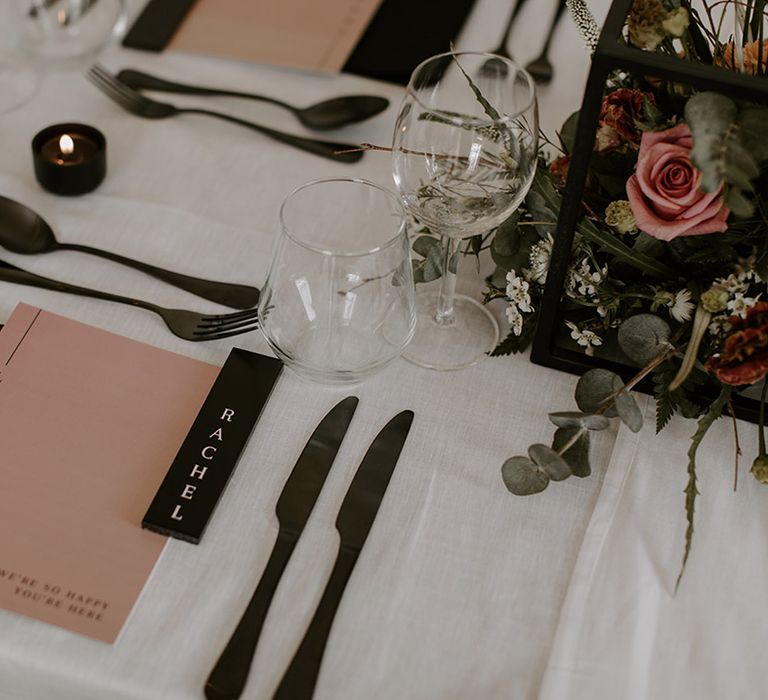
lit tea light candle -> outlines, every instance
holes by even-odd
[[[101,183],[106,173],[106,141],[100,131],[87,125],[70,123],[54,125],[47,128],[38,133],[33,140],[32,145],[35,173],[39,183],[47,190],[57,194],[68,195],[77,195],[92,191]]]
[[[74,157],[74,142],[71,136],[66,133],[59,138],[59,148],[61,155],[61,163],[70,162]]]

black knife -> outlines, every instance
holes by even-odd
[[[359,400],[351,395],[332,408],[315,430],[298,459],[285,485],[276,505],[279,528],[278,536],[269,560],[255,591],[238,625],[207,680],[205,690],[206,700],[236,700],[244,689],[263,623],[278,583],[317,499],[351,421]]]
[[[340,546],[335,564],[316,612],[302,641],[272,700],[309,700],[313,694],[328,636],[340,601],[357,559],[371,528],[410,429],[415,414],[411,411],[403,411],[392,419],[380,432],[368,450],[349,488],[336,520],[336,527],[340,534]]]

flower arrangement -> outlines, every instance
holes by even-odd
[[[634,432],[642,428],[642,415],[630,391],[640,380],[651,376],[657,405],[656,428],[659,432],[675,413],[698,422],[688,455],[688,483],[684,497],[688,523],[681,575],[691,548],[696,494],[696,452],[708,428],[723,412],[732,412],[732,395],[768,374],[768,144],[763,132],[768,125],[768,108],[656,77],[614,72],[606,87],[561,302],[563,334],[572,345],[589,355],[617,346],[624,362],[638,366],[638,374],[625,384],[617,374],[598,367],[582,375],[575,390],[576,409],[549,414],[556,429],[551,445],[531,445],[527,455],[512,456],[502,467],[503,481],[512,493],[524,496],[544,490],[550,482],[589,474],[589,434],[607,427],[609,417],[617,416]],[[568,171],[578,114],[573,114],[540,157],[536,177],[523,207],[488,236],[470,241],[469,251],[489,248],[497,269],[489,279],[485,301],[503,300],[510,330],[493,355],[522,352],[533,340],[553,244],[556,223]],[[763,39],[766,2],[702,2],[699,14],[677,0],[634,0],[623,35],[628,45],[767,79],[768,41]],[[768,484],[768,465],[761,408],[758,453],[751,470],[757,479]],[[587,42],[593,46],[596,34],[584,2],[568,1]],[[723,40],[729,11],[736,20]]]

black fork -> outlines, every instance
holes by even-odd
[[[257,311],[253,309],[224,314],[204,314],[182,309],[169,309],[146,301],[70,284],[32,273],[0,260],[0,280],[20,284],[121,303],[149,310],[161,316],[167,327],[177,336],[189,341],[217,340],[249,332],[258,328]]]

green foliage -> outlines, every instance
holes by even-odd
[[[528,265],[532,246],[536,244],[539,239],[533,227],[529,226],[522,227],[518,225],[519,214],[514,214],[497,228],[491,248],[491,255],[494,262],[501,268],[507,271],[518,270]]]
[[[744,194],[755,191],[752,182],[760,173],[760,163],[768,158],[768,147],[765,142],[764,131],[768,113],[768,107],[750,107],[741,111],[734,101],[722,94],[711,92],[701,92],[690,98],[685,106],[685,118],[693,134],[692,160],[702,174],[701,186],[705,191],[714,192],[726,183],[726,204],[736,216],[749,217],[754,212],[754,205]]]
[[[567,478],[572,474],[571,469],[568,463],[565,459],[549,446],[542,444],[534,444],[529,447],[528,453],[531,460],[544,470],[552,481],[560,481]]]
[[[495,109],[485,97],[469,75],[461,65],[454,54],[453,60],[465,78],[476,99],[483,109],[483,110],[490,119],[494,121],[501,121],[501,114]]]
[[[653,375],[654,391],[654,395],[656,402],[656,432],[658,433],[664,428],[675,413],[676,404],[671,394],[668,389],[668,386],[676,374],[676,370],[671,363],[666,363],[659,366],[655,371]]]
[[[702,406],[690,399],[689,394],[703,386],[708,380],[708,375],[700,369],[694,369],[680,387],[670,393],[668,386],[677,374],[677,368],[672,362],[666,362],[659,366],[653,373],[654,395],[656,402],[656,433],[660,432],[666,425],[673,415],[679,413],[686,418],[698,418],[704,410]]]
[[[628,393],[623,393],[616,397],[615,402],[616,411],[624,424],[633,432],[639,432],[643,424],[643,415],[634,397]]]
[[[588,371],[580,377],[575,390],[575,400],[580,410],[586,413],[593,413],[599,410],[607,417],[614,417],[619,415],[614,404],[605,407],[606,402],[617,395],[624,385],[620,377],[613,372],[599,367]]]
[[[502,477],[505,485],[511,493],[522,496],[535,494],[544,490],[549,483],[550,478],[545,470],[526,457],[522,456],[515,456],[505,461],[502,467]]]
[[[570,412],[556,412],[550,413],[548,417],[552,423],[558,427],[567,428],[583,428],[596,431],[607,429],[609,421],[604,415],[591,414],[572,411]]]
[[[569,427],[557,428],[554,435],[552,445],[553,450],[559,452],[576,437],[576,441],[567,450],[562,453],[563,458],[567,461],[574,475],[581,478],[589,476],[591,472],[589,457],[590,436],[589,432],[584,432],[579,428]]]
[[[671,347],[669,340],[671,333],[669,325],[662,319],[654,314],[646,313],[632,316],[623,321],[618,331],[618,342],[623,352],[634,362],[640,366],[645,366],[661,354],[668,351]]]
[[[571,154],[574,146],[577,126],[580,112],[576,111],[569,116],[563,124],[559,133],[558,136],[563,149],[566,154]]]
[[[512,330],[494,349],[490,354],[491,358],[524,352],[534,339],[538,317],[537,313],[532,314],[525,314],[523,326],[520,336],[516,336]]]
[[[413,241],[412,248],[422,259],[412,259],[414,281],[416,284],[434,281],[442,276],[442,269],[444,249],[439,238],[429,235],[420,235]],[[449,270],[455,274],[458,266],[458,258],[455,254],[449,262]]]
[[[577,231],[588,241],[615,258],[651,277],[661,279],[669,279],[678,277],[676,270],[666,264],[628,246],[612,233],[596,226],[593,222],[586,218],[582,218],[577,224]],[[545,170],[538,168],[530,190],[540,195],[549,211],[559,211],[561,199],[553,184],[550,176]]]
[[[728,385],[723,385],[719,395],[709,407],[707,411],[699,420],[688,451],[688,480],[685,490],[685,504],[687,523],[684,553],[680,570],[675,587],[675,591],[679,587],[690,553],[694,531],[695,500],[698,494],[696,468],[696,457],[698,449],[705,435],[716,419],[720,416],[730,397],[731,389]]]

